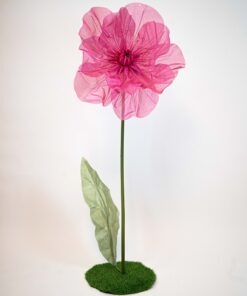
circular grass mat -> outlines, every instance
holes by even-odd
[[[113,264],[108,263],[96,265],[94,266],[85,273],[85,277],[90,286],[95,288],[103,292],[112,294],[121,295],[131,294],[141,292],[150,289],[153,285],[156,279],[156,276],[153,270],[144,266],[141,262],[134,262],[126,261],[126,273],[122,274],[120,271],[121,266],[121,262],[117,262],[117,268],[112,265]]]

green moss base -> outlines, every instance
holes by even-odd
[[[120,262],[117,263],[117,268],[109,263],[101,264],[94,266],[85,273],[85,277],[90,286],[95,288],[103,292],[118,295],[123,295],[136,293],[144,291],[150,289],[153,285],[156,279],[156,276],[153,270],[144,266],[141,262],[132,262],[126,261],[126,272],[127,273],[123,274],[119,271],[121,266]]]

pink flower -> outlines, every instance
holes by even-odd
[[[164,25],[163,20],[159,13],[145,4],[134,3],[122,8],[117,13],[113,13],[106,8],[99,7],[95,7],[83,16],[83,24],[80,30],[81,43],[80,48],[83,52],[83,62],[77,72],[74,83],[75,90],[80,100],[92,103],[101,103],[105,106],[112,103],[115,112],[120,119],[125,120],[133,116],[139,117],[143,117],[149,114],[154,108],[158,101],[158,94],[162,93],[165,88],[170,85],[176,76],[179,69],[184,67],[185,63],[183,55],[178,46],[170,43],[168,28]]]

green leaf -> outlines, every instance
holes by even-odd
[[[100,250],[102,254],[107,260],[110,263],[114,265],[116,264],[116,251],[117,237],[119,226],[119,212],[113,201],[111,197],[110,192],[106,185],[102,182],[97,173],[89,164],[86,159],[82,158],[81,165],[81,173],[82,189],[84,197],[86,202],[90,208],[90,212],[91,218],[95,226],[95,234],[98,244]]]

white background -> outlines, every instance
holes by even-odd
[[[150,4],[160,12],[171,32],[171,39],[180,46],[186,59],[186,68],[180,72],[173,84],[162,94],[155,110],[145,119],[131,119],[126,122],[125,164],[126,168],[126,255],[128,260],[140,261],[156,270],[158,279],[154,288],[142,295],[197,296],[247,296],[247,157],[247,119],[246,62],[247,42],[246,0],[233,0],[181,1],[177,0],[155,1],[142,1]],[[0,118],[0,191],[1,197],[0,294],[4,296],[63,296],[100,295],[99,291],[89,288],[83,277],[84,272],[93,265],[105,261],[98,250],[88,208],[82,197],[80,183],[80,158],[85,156],[111,190],[115,202],[120,208],[119,164],[120,122],[110,106],[91,105],[78,100],[73,89],[73,79],[81,60],[78,32],[81,25],[81,17],[92,6],[105,6],[115,11],[127,1],[79,1],[51,0],[47,1],[15,0],[0,0],[1,63],[0,86],[1,101]],[[120,239],[117,251],[120,257]]]

